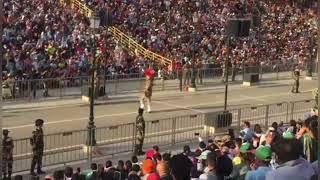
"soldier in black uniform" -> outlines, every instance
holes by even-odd
[[[293,72],[293,77],[294,81],[293,86],[291,92],[294,93],[299,93],[299,85],[300,71],[298,68],[299,67],[296,67]]]
[[[12,138],[8,136],[9,132],[7,129],[5,129],[3,130],[3,134],[2,149],[3,147],[2,156],[2,166],[3,178],[4,180],[8,178],[9,179],[11,179],[12,170],[13,160],[13,149],[14,147],[13,140]]]
[[[235,59],[233,61],[232,59],[231,66],[231,75],[232,79],[231,77],[232,81],[235,81],[235,79],[237,72],[237,63]]]
[[[144,109],[140,108],[138,110],[138,116],[136,118],[136,138],[134,154],[137,155],[141,155],[145,153],[142,150],[145,134],[145,121],[143,117],[143,115]]]
[[[32,147],[33,155],[32,161],[31,164],[30,174],[35,176],[34,170],[36,165],[37,165],[37,174],[44,174],[45,172],[41,170],[42,166],[42,160],[44,148],[44,136],[42,127],[44,122],[42,119],[37,119],[35,122],[36,130],[32,132],[33,134],[30,140],[30,143]]]

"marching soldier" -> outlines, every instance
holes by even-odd
[[[145,153],[142,150],[145,134],[145,122],[143,116],[144,109],[140,108],[138,110],[138,116],[136,118],[136,140],[134,154],[137,155],[142,155]]]
[[[6,178],[11,179],[12,170],[13,160],[13,149],[14,147],[13,140],[12,138],[8,136],[9,132],[9,130],[5,129],[3,131],[3,137],[2,146],[3,150],[2,155],[2,163],[3,179],[5,180]]]
[[[291,92],[294,93],[299,93],[299,84],[300,70],[299,71],[298,67],[297,65],[293,72],[293,79],[294,81],[293,86]]]
[[[33,155],[30,172],[31,175],[35,176],[34,170],[36,165],[37,165],[37,174],[44,174],[45,172],[41,170],[42,166],[42,160],[44,148],[44,138],[43,129],[42,129],[44,121],[41,119],[37,119],[35,122],[36,130],[32,132],[33,134],[30,140],[30,143],[32,147]]]
[[[143,95],[141,99],[140,100],[140,108],[144,109],[145,105],[145,103],[143,102],[147,101],[148,114],[149,113],[151,112],[151,102],[152,92],[154,76],[155,72],[151,66],[150,64],[147,69],[145,71],[146,81]]]

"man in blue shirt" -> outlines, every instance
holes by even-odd
[[[255,134],[253,130],[252,130],[250,126],[250,122],[246,121],[244,121],[244,129],[240,131],[240,137],[246,142],[251,142],[253,137]]]
[[[255,156],[255,158],[256,160],[254,165],[251,165],[251,168],[255,169],[248,172],[245,177],[245,180],[265,180],[266,174],[271,170],[272,170],[269,166],[272,154],[270,147],[262,145],[256,149]]]

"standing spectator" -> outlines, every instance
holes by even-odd
[[[166,162],[162,161],[163,162],[159,162],[156,168],[158,174],[160,178],[160,180],[173,180],[173,178],[171,174],[170,173],[168,164]]]
[[[187,156],[182,153],[177,155],[176,155],[171,158],[169,162],[169,166],[172,172],[172,174],[176,180],[189,180],[190,178],[190,172],[191,168],[193,165],[191,161]]]
[[[286,131],[289,132],[293,133],[295,136],[297,132],[297,124],[295,120],[290,120],[290,124],[289,122],[290,125]]]
[[[96,180],[98,178],[98,174],[97,173],[98,167],[96,163],[92,163],[90,167],[91,167],[91,172],[89,172],[86,176],[86,180]]]
[[[120,175],[119,180],[125,180],[127,177],[127,175],[124,164],[124,161],[120,160],[119,159],[116,170],[119,174]]]
[[[154,178],[157,179],[158,176],[158,180],[159,179],[158,175],[155,172],[155,168],[156,168],[155,164],[152,160],[148,159],[147,159],[143,161],[142,168],[144,176],[143,179],[146,180]]]
[[[216,174],[216,170],[217,164],[216,160],[217,158],[215,153],[213,152],[211,152],[207,154],[207,167],[204,173],[200,175],[199,179],[202,180],[218,180],[218,176]]]
[[[270,171],[272,169],[269,167],[272,154],[271,148],[266,146],[261,146],[257,148],[255,154],[255,163],[251,165],[252,170],[247,172],[245,179],[246,180],[256,180],[265,179],[266,173]]]
[[[35,122],[36,129],[37,130],[33,131],[33,134],[30,140],[31,147],[32,145],[33,156],[31,164],[30,174],[33,176],[35,176],[34,170],[36,165],[37,165],[37,174],[44,174],[45,172],[41,170],[42,166],[42,160],[44,148],[44,136],[43,129],[42,129],[44,121],[41,119],[37,119]]]
[[[73,176],[73,168],[71,167],[66,167],[64,171],[65,179],[66,180],[71,180]]]
[[[318,132],[317,131],[318,122],[317,121],[317,117],[314,116],[307,119],[306,119],[304,123],[306,128],[306,133],[301,137],[301,141],[303,144],[303,153],[308,161],[312,163],[313,162],[317,160],[317,154],[318,150],[317,139]]]
[[[292,180],[309,180],[314,176],[316,175],[311,163],[304,159],[301,156],[303,152],[303,147],[302,143],[298,140],[294,139],[280,139],[280,140],[273,144],[271,148],[276,155],[276,160],[279,165],[279,166],[276,170],[270,171],[268,172],[266,176],[266,180],[278,180],[282,179],[287,180],[285,179]]]
[[[240,137],[243,138],[244,141],[247,142],[251,142],[254,135],[254,133],[250,126],[250,122],[246,121],[245,120],[243,124],[244,128],[244,129],[240,131]]]

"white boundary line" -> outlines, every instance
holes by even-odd
[[[209,105],[214,105],[223,103],[225,101],[218,101],[206,103],[193,104],[185,106],[181,106],[170,103],[154,100],[153,103],[161,104],[167,106],[188,110],[199,113],[205,113],[205,111],[198,110],[192,108]],[[242,98],[238,98],[233,100],[229,100],[228,102],[236,102],[248,100],[253,99],[251,100],[256,100],[268,97],[277,97],[287,95],[291,95],[291,93],[276,93],[272,94],[253,97],[242,95],[241,94]],[[95,121],[96,121],[105,120],[101,118],[110,117],[123,116],[135,114],[138,112],[134,111],[133,112],[129,112],[113,114],[104,114],[106,115],[95,116]],[[84,117],[82,118],[68,119],[57,121],[52,121],[46,122],[46,126],[56,124],[78,121],[83,121],[88,119],[88,117]],[[32,127],[34,126],[33,122],[32,124],[20,125],[21,126],[3,127],[10,130],[15,129],[19,129],[28,127]],[[159,108],[161,109],[157,109],[157,111],[161,111],[170,110],[173,108]],[[266,99],[265,102],[267,102]]]

